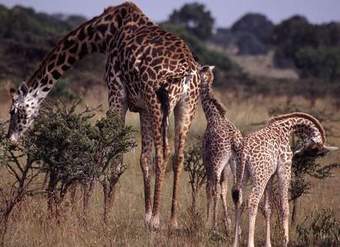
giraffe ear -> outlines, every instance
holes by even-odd
[[[17,90],[11,87],[9,91],[11,97],[14,98],[16,91]]]
[[[22,95],[22,96],[26,96],[28,93],[28,88],[26,84],[26,82],[23,82],[19,89]]]
[[[212,72],[215,68],[215,66],[209,66],[209,68]]]
[[[329,151],[334,151],[338,150],[338,147],[334,146],[330,146],[324,145],[324,148]]]

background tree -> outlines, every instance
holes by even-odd
[[[233,32],[242,32],[249,33],[255,36],[258,40],[264,44],[268,44],[270,42],[272,34],[274,28],[274,24],[265,16],[261,14],[255,13],[248,13],[242,17],[232,25],[231,30]]]
[[[191,3],[185,4],[178,10],[174,10],[174,12],[170,15],[169,20],[171,23],[185,27],[188,31],[197,37],[202,40],[206,40],[211,37],[214,23],[214,19],[211,15],[210,11],[206,10],[205,6],[202,4],[194,2],[195,3]]]

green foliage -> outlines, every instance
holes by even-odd
[[[206,173],[204,165],[202,159],[202,146],[200,142],[196,140],[196,143],[192,145],[187,149],[185,153],[184,164],[184,170],[189,173],[189,183],[195,185],[194,187],[197,188],[201,186],[204,182],[205,181]]]
[[[3,165],[1,164],[6,163],[6,151],[8,148],[8,144],[6,136],[6,123],[0,120],[0,165]]]
[[[340,243],[340,223],[336,216],[336,214],[333,210],[327,209],[322,209],[317,211],[306,217],[302,223],[297,226],[297,231],[299,246],[338,246]]]
[[[112,113],[108,113],[107,117],[99,121],[94,126],[90,123],[95,115],[92,110],[87,109],[77,113],[78,102],[69,107],[60,103],[55,107],[48,106],[41,111],[40,117],[36,120],[34,128],[30,131],[24,143],[26,149],[33,159],[42,161],[42,169],[49,173],[54,172],[55,183],[61,183],[61,186],[69,186],[72,182],[86,180],[103,176],[107,171],[112,162],[117,156],[130,150],[135,145],[132,136],[133,132],[131,128],[123,126],[116,115]],[[119,172],[122,168],[118,166]]]
[[[340,78],[340,47],[324,47],[316,49],[311,48],[307,47],[308,48],[303,48],[297,51],[294,61],[297,68],[299,69],[301,77],[305,78],[306,77],[315,77],[330,81],[333,81]]]
[[[0,54],[1,58],[0,65],[0,79],[9,79],[20,82],[27,79],[34,71],[42,60],[52,49],[59,39],[73,28],[86,20],[85,18],[80,16],[50,15],[43,13],[36,13],[33,9],[19,6],[9,9],[4,6],[0,5]],[[98,82],[102,76],[104,65],[104,61],[103,57],[99,55],[94,55],[91,60],[84,60],[77,64],[77,69],[67,74],[68,77],[88,85],[94,82]],[[91,77],[87,72],[91,70]]]
[[[55,85],[51,92],[50,91],[50,96],[53,98],[61,98],[68,101],[76,100],[79,96],[75,95],[69,88],[71,83],[66,79],[60,79]]]
[[[236,44],[238,48],[238,54],[241,55],[253,55],[266,54],[269,48],[254,35],[252,33],[244,32],[240,32],[236,35],[237,39]]]
[[[196,2],[192,3],[184,4],[179,10],[175,10],[169,17],[169,22],[170,22],[176,25],[182,26],[190,33],[202,40],[206,40],[212,35],[212,31],[214,23],[214,19],[211,15],[210,11],[206,10],[204,5]]]
[[[42,13],[36,13],[33,9],[20,6],[16,6],[11,9],[7,9],[7,14],[5,8],[2,8],[3,14],[4,19],[2,19],[3,37],[8,38],[19,40],[25,40],[28,42],[40,41],[40,37],[46,37],[56,35],[62,32],[68,31],[71,27],[66,23],[50,15]]]
[[[232,32],[241,32],[251,34],[261,42],[265,44],[268,44],[271,38],[274,25],[267,17],[261,14],[254,13],[250,13],[243,16],[237,21],[233,24],[231,28]]]
[[[299,16],[295,16],[284,21],[275,27],[272,38],[272,43],[277,46],[274,61],[277,66],[282,67],[295,67],[299,70],[302,77],[313,77],[328,80],[334,80],[339,78],[339,59],[340,29],[340,25],[336,23],[323,24],[319,25],[310,24],[306,18]]]
[[[194,144],[189,147],[185,152],[184,163],[184,170],[188,173],[189,177],[189,183],[191,187],[192,197],[192,204],[191,206],[192,212],[196,212],[196,207],[197,197],[200,190],[206,179],[206,170],[203,163],[202,156],[202,147],[200,139],[202,138],[196,138],[198,139],[194,141]]]
[[[93,124],[95,114],[94,110],[86,109],[82,111],[78,110],[79,103],[74,103],[69,106],[59,103],[54,106],[45,106],[36,120],[34,127],[28,131],[28,135],[24,136],[20,144],[13,146],[5,136],[7,128],[6,123],[0,121],[0,166],[8,177],[0,190],[0,243],[3,243],[7,228],[8,221],[14,208],[26,197],[46,193],[50,212],[55,208],[58,217],[58,208],[70,186],[76,183],[92,186],[95,180],[101,181],[107,178],[116,182],[110,186],[114,187],[126,169],[126,164],[115,162],[117,158],[135,146],[133,138],[134,131],[129,127],[125,127],[118,116],[112,112],[108,112],[106,116]],[[43,174],[47,179],[47,183],[41,183]]]

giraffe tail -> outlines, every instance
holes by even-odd
[[[163,149],[163,155],[164,159],[166,159],[167,153],[167,146],[168,148],[167,138],[168,132],[167,134],[168,128],[168,120],[170,108],[169,99],[169,95],[167,90],[165,87],[165,85],[162,85],[157,91],[157,96],[161,104],[161,108],[163,116],[162,119],[161,129],[162,129]]]
[[[241,202],[242,204],[242,187],[244,176],[246,160],[242,152],[243,151],[239,151],[237,155],[236,174],[236,180],[234,185],[232,189],[232,198],[235,205],[240,205]]]

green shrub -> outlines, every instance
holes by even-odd
[[[30,130],[24,142],[24,146],[33,159],[42,161],[41,168],[49,174],[50,178],[55,190],[61,190],[62,195],[72,183],[88,181],[92,179],[102,179],[103,176],[111,176],[117,169],[117,176],[122,174],[126,167],[119,163],[120,167],[111,167],[111,165],[118,165],[114,161],[119,155],[129,151],[134,146],[133,135],[133,130],[129,127],[124,127],[119,118],[114,113],[108,112],[107,117],[98,121],[94,126],[92,123],[95,114],[93,110],[85,109],[84,111],[78,112],[77,108],[80,103],[75,103],[68,107],[60,102],[55,107],[47,106],[41,110],[41,114],[35,122],[34,128]]]
[[[314,77],[319,78],[330,81],[333,81],[340,78],[340,48],[336,47],[323,47],[318,49],[308,48],[303,48],[299,50],[296,54],[294,61],[297,68],[299,69],[301,77],[305,78],[308,77]]]
[[[340,242],[340,223],[336,216],[335,212],[330,209],[322,209],[317,211],[306,217],[302,223],[297,226],[297,232],[299,244],[302,246],[339,246]]]
[[[54,98],[61,98],[64,100],[70,101],[75,100],[80,97],[77,95],[75,95],[71,89],[69,89],[71,83],[66,79],[60,79],[56,84],[50,93],[50,96]]]

